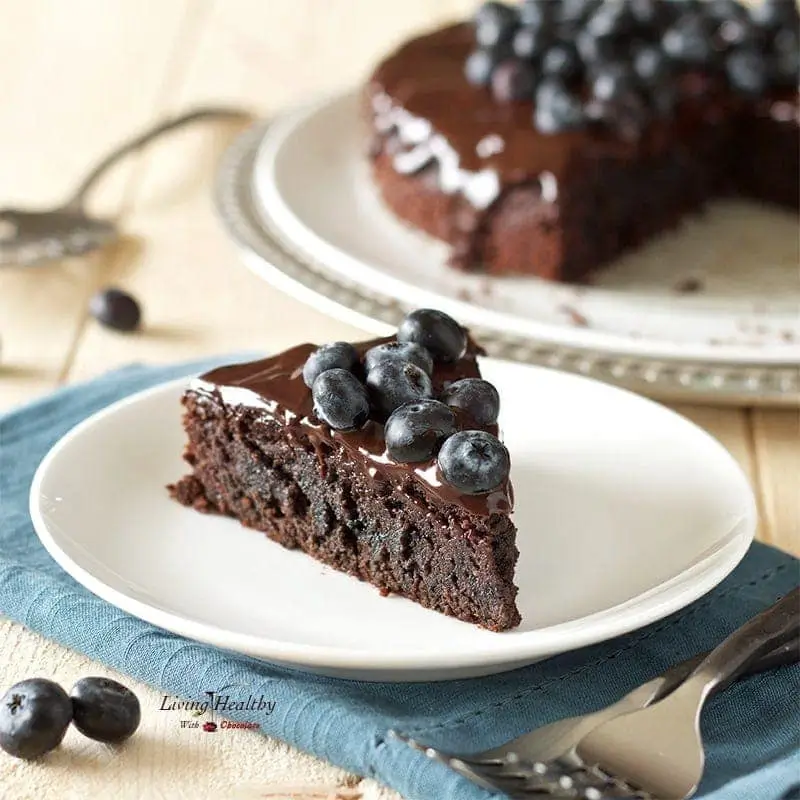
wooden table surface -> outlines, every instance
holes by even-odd
[[[42,205],[61,201],[96,157],[138,129],[195,104],[213,101],[245,105],[261,115],[273,114],[311,96],[357,83],[380,54],[412,31],[462,14],[475,3],[465,0],[267,0],[70,0],[0,0],[0,205]],[[237,128],[216,123],[178,132],[120,166],[95,194],[93,209],[117,217],[127,235],[122,243],[98,255],[28,270],[0,270],[0,408],[8,408],[46,393],[59,385],[88,378],[131,361],[163,362],[248,348],[277,349],[303,339],[357,338],[361,332],[327,318],[272,289],[241,266],[212,211],[210,189],[215,163]],[[0,795],[17,798],[180,797],[364,798],[393,795],[258,734],[238,731],[225,736],[205,736],[179,729],[171,715],[152,713],[161,704],[157,691],[137,685],[145,709],[142,733],[117,755],[70,732],[62,750],[42,764],[26,764],[0,756]],[[742,464],[756,491],[761,511],[760,539],[800,554],[800,422],[797,411],[679,406],[678,410],[714,434]],[[78,676],[113,672],[0,618],[0,689],[31,674],[51,675],[68,685]],[[138,335],[122,335],[101,328],[87,316],[87,299],[102,285],[119,285],[132,291],[143,303],[146,324]]]

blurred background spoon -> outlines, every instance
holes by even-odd
[[[64,204],[51,209],[35,210],[10,208],[0,209],[0,266],[34,266],[70,256],[81,255],[102,247],[119,237],[119,230],[114,220],[90,216],[85,209],[86,198],[99,179],[121,159],[149,143],[164,133],[197,121],[216,119],[248,119],[252,116],[244,110],[225,107],[202,107],[162,122],[114,149],[87,175],[73,194]]]

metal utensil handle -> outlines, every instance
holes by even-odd
[[[800,634],[784,644],[777,647],[754,661],[749,662],[739,675],[731,677],[713,687],[712,692],[715,694],[725,690],[732,683],[736,680],[800,662]],[[663,682],[652,702],[657,702],[665,697],[683,683],[708,655],[708,651],[684,661],[676,665],[663,674]]]
[[[746,623],[717,646],[695,669],[681,688],[692,685],[706,695],[717,686],[738,677],[752,661],[789,641],[800,634],[800,588],[796,588],[768,609]]]
[[[251,114],[244,110],[230,107],[216,107],[210,106],[196,109],[164,121],[119,146],[106,156],[84,179],[66,205],[70,207],[80,206],[88,193],[101,176],[120,159],[137,150],[167,132],[184,125],[196,121],[219,118],[244,119],[251,118]]]

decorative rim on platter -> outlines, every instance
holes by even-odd
[[[611,352],[554,345],[479,326],[471,326],[472,331],[491,356],[555,368],[587,376],[665,400],[739,405],[800,406],[800,368],[791,365],[715,364],[692,361],[623,357]],[[324,266],[299,253],[259,212],[253,194],[253,178],[257,153],[268,124],[260,123],[247,130],[236,139],[225,154],[219,167],[215,188],[216,207],[229,233],[244,253],[248,266],[267,281],[326,313],[370,331],[383,334],[395,327],[410,308],[397,300],[348,281]]]

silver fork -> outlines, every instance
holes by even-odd
[[[556,722],[519,737],[497,748],[470,755],[453,755],[428,746],[395,731],[389,731],[390,735],[445,765],[477,784],[492,791],[501,791],[515,798],[542,796],[596,800],[615,797],[648,797],[646,793],[637,791],[631,784],[613,777],[599,768],[582,763],[575,754],[576,747],[589,732],[608,721],[633,711],[645,708],[667,696],[694,671],[706,656],[700,655],[677,665],[661,675],[638,687],[614,704],[596,712]],[[745,669],[713,687],[713,693],[723,690],[729,683],[738,678],[797,662],[800,658],[800,640],[796,632],[793,639],[778,646],[766,654],[747,662]]]
[[[776,646],[796,638],[800,632],[800,587],[793,590],[769,609],[751,620],[727,638],[706,657],[677,689],[665,699],[645,709],[621,716],[594,729],[579,742],[574,756],[561,759],[567,767],[592,768],[621,779],[642,791],[665,800],[683,800],[695,792],[703,773],[705,757],[699,725],[700,713],[712,690],[722,682],[740,675],[750,661]]]
[[[618,701],[597,711],[557,721],[525,734],[498,747],[472,756],[468,759],[469,763],[492,770],[502,769],[508,766],[519,769],[520,763],[550,762],[571,753],[585,735],[602,724],[622,715],[645,708],[666,697],[685,680],[702,661],[708,653],[704,653],[681,662],[655,678],[637,687]],[[775,649],[755,661],[742,673],[741,678],[800,661],[800,639],[795,639]],[[731,678],[712,689],[715,694],[725,689],[735,678]]]
[[[0,266],[32,266],[74,255],[82,255],[107,244],[120,236],[116,221],[98,218],[87,213],[85,203],[88,195],[101,177],[122,158],[138,150],[165,133],[187,124],[208,119],[250,119],[250,115],[242,110],[224,107],[203,107],[164,121],[121,145],[103,159],[84,179],[68,200],[58,207],[39,209],[0,208]]]

